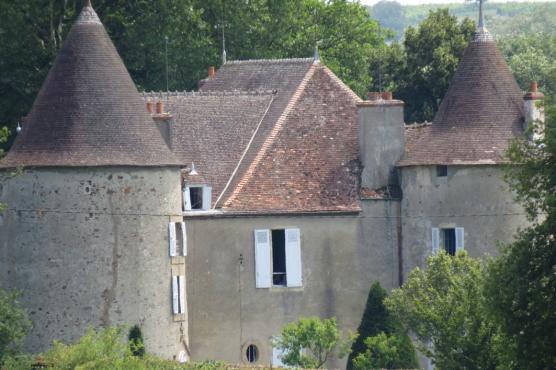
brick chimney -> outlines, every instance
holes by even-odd
[[[373,190],[382,188],[391,185],[398,185],[396,164],[403,155],[405,143],[404,102],[400,100],[393,100],[391,92],[368,92],[368,100],[357,103],[358,113],[360,158],[363,168],[361,176],[361,186]]]
[[[544,125],[545,121],[544,112],[544,94],[538,91],[538,85],[536,81],[532,81],[530,87],[530,91],[525,94],[523,98],[524,100],[525,124],[524,129],[527,130],[532,129],[529,133],[531,140],[538,140],[544,138]]]

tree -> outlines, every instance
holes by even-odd
[[[392,368],[415,368],[418,366],[413,345],[410,339],[404,331],[398,318],[391,314],[384,305],[384,301],[387,296],[386,292],[377,281],[370,288],[362,319],[357,331],[359,335],[352,346],[351,352],[348,358],[348,369],[362,369],[370,363],[375,367]],[[383,353],[383,349],[390,352],[387,354],[377,356],[377,351]],[[359,365],[354,366],[356,358],[361,357],[358,361]]]
[[[289,366],[305,368],[321,368],[332,355],[337,351],[337,358],[344,358],[356,335],[349,334],[347,338],[342,339],[338,330],[335,318],[322,320],[317,317],[310,317],[308,318],[300,318],[298,322],[287,324],[282,330],[281,337],[275,341],[274,346],[283,351],[282,362]]]
[[[17,353],[29,327],[30,329],[30,322],[18,299],[19,295],[15,292],[6,292],[0,288],[0,365],[2,365],[5,359],[10,355]]]
[[[403,46],[403,54],[400,53],[400,47],[396,42],[381,53],[377,53],[371,61],[371,66],[373,74],[373,90],[381,89],[376,83],[382,80],[382,85],[392,87],[397,98],[405,101],[405,117],[407,122],[419,122],[432,120],[449,86],[451,80],[459,64],[459,61],[475,30],[475,23],[467,18],[458,24],[457,18],[449,13],[448,9],[444,8],[429,12],[428,17],[416,28],[409,26],[406,31]],[[378,78],[378,74],[382,74],[382,78]]]
[[[556,353],[553,346],[556,341],[556,311],[553,306],[556,301],[556,195],[554,191],[556,184],[556,102],[549,100],[546,107],[547,116],[544,139],[532,141],[516,140],[510,148],[508,158],[514,165],[507,167],[507,179],[511,188],[527,212],[531,225],[518,233],[514,242],[503,247],[501,256],[489,266],[489,277],[487,281],[487,296],[492,316],[501,327],[506,336],[511,339],[509,344],[513,357],[514,369],[556,369]]]
[[[382,332],[377,335],[365,339],[366,350],[362,353],[358,354],[353,360],[353,368],[357,370],[382,369],[418,368],[418,366],[414,351],[411,355],[413,359],[408,363],[407,342],[411,343],[410,338],[397,335],[389,335]]]
[[[385,302],[387,307],[398,315],[404,326],[416,335],[418,349],[433,361],[439,369],[496,369],[499,364],[498,345],[500,339],[497,328],[487,317],[486,301],[484,296],[485,264],[479,260],[468,257],[465,252],[459,252],[455,257],[442,252],[428,258],[426,270],[416,269],[412,271],[407,280],[400,289],[395,289]]]
[[[406,23],[404,7],[397,1],[381,0],[372,6],[371,11],[372,17],[379,21],[379,22],[382,27],[390,29],[394,31],[397,39],[399,39],[403,34]]]
[[[140,357],[144,356],[145,352],[143,337],[141,329],[138,325],[131,326],[128,336],[128,341],[130,349],[133,355]]]

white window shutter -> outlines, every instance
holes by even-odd
[[[212,194],[212,187],[208,186],[204,186],[202,189],[202,209],[204,210],[208,210],[211,208]]]
[[[172,288],[173,308],[173,313],[178,315],[179,311],[179,299],[178,276],[172,276]]]
[[[456,240],[456,253],[464,249],[464,228],[462,227],[457,227],[455,228]]]
[[[254,231],[255,243],[256,281],[256,288],[269,288],[271,285],[271,266],[270,243],[270,231],[267,229],[259,229]]]
[[[285,250],[286,254],[286,279],[288,287],[302,287],[302,266],[301,261],[300,238],[300,230],[296,228],[291,229],[286,229],[285,232],[286,246]]]
[[[440,237],[440,232],[439,228],[432,228],[432,255],[437,255],[439,251]]]
[[[282,361],[283,350],[279,349],[280,348],[273,347],[272,350],[272,367],[283,367],[284,365]]]
[[[181,222],[182,241],[182,246],[183,256],[187,256],[187,235],[184,222]]]
[[[168,234],[169,250],[170,256],[176,256],[176,232],[175,223],[173,222],[169,222],[168,227]]]
[[[186,311],[185,310],[185,276],[178,276],[179,288],[179,313],[183,315]]]
[[[191,210],[191,203],[190,194],[190,190],[188,186],[186,186],[183,191],[183,196],[184,210],[189,211],[187,210]]]

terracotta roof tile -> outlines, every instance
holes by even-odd
[[[510,140],[523,134],[522,124],[524,115],[522,94],[503,57],[493,41],[478,38],[470,43],[463,56],[457,71],[435,117],[432,125],[414,132],[418,137],[410,138],[408,146],[399,166],[446,164],[490,164],[501,163]]]
[[[167,146],[147,112],[144,103],[109,37],[92,8],[85,7],[69,33],[58,55],[12,148],[0,165],[4,167],[21,166],[93,166],[116,165],[149,166],[175,165],[179,163]]]

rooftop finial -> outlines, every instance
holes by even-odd
[[[483,4],[485,0],[477,0],[479,3],[479,20],[477,29],[474,36],[474,41],[478,42],[482,42],[493,41],[493,39],[491,35],[485,26],[484,18],[483,5]]]
[[[101,22],[96,13],[92,7],[91,2],[91,0],[85,0],[84,5],[78,18],[76,23],[79,24],[101,24]]]
[[[227,60],[226,49],[225,40],[225,36],[224,27],[222,27],[222,64],[226,64]]]
[[[479,29],[484,28],[484,21],[483,8],[483,4],[484,0],[478,0],[479,2],[479,21],[478,25]]]
[[[313,64],[318,64],[320,61],[320,57],[318,48],[318,44],[315,44],[314,51],[314,57]]]

